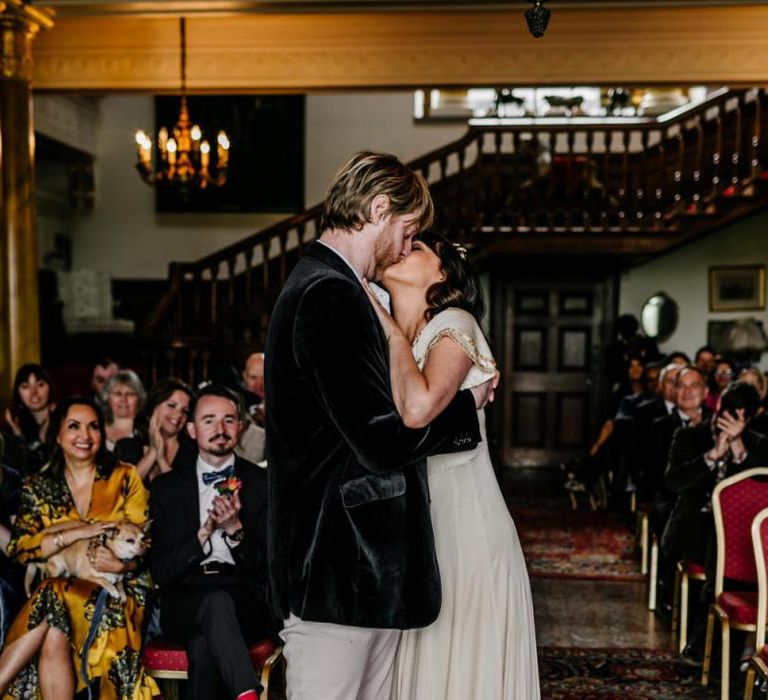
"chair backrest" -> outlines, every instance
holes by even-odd
[[[768,506],[768,468],[762,467],[747,470],[723,480],[715,488],[712,495],[712,502],[717,538],[717,567],[715,583],[715,592],[716,596],[723,592],[723,579],[727,578],[747,583],[757,583],[757,575],[751,533],[752,523],[758,512]],[[765,480],[757,480],[760,476]]]
[[[768,560],[768,507],[758,513],[753,522],[751,530],[754,553],[757,572],[758,590],[758,606],[755,649],[759,651],[765,644],[766,618],[768,614],[768,573],[765,568]]]

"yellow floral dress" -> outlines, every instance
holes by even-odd
[[[96,634],[88,653],[88,674],[91,680],[100,678],[100,700],[145,700],[160,694],[155,681],[146,675],[141,661],[142,623],[151,582],[147,571],[126,574],[123,582],[128,600],[124,605],[119,599],[108,597]],[[101,587],[93,583],[71,578],[49,578],[41,582],[18,614],[8,634],[6,646],[45,620],[70,638],[78,692],[86,686],[81,674],[81,659]],[[18,514],[8,548],[8,555],[21,563],[44,560],[41,544],[45,529],[55,524],[80,519],[65,478],[43,473],[29,478],[22,489]],[[134,466],[119,462],[113,469],[98,467],[86,521],[129,521],[143,526],[147,518],[148,494]],[[34,700],[41,699],[36,659],[26,666],[8,687],[3,698]]]

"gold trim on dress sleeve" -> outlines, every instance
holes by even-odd
[[[489,373],[494,373],[496,370],[496,364],[493,357],[481,354],[478,350],[474,339],[465,333],[457,329],[449,327],[439,330],[429,342],[423,353],[417,360],[417,365],[422,368],[429,353],[436,344],[443,338],[447,336],[454,340],[464,351],[476,366],[483,371]]]

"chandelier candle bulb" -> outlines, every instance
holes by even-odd
[[[167,143],[168,160],[171,165],[175,165],[176,157],[177,145],[175,139],[170,138]]]
[[[207,169],[210,161],[210,145],[207,140],[203,140],[200,145],[201,159],[201,169]]]

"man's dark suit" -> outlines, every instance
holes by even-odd
[[[193,698],[223,697],[219,677],[229,686],[252,674],[245,643],[273,634],[273,618],[266,602],[266,556],[267,478],[263,469],[237,457],[234,464],[237,477],[242,481],[240,518],[244,531],[244,540],[231,550],[236,568],[223,574],[203,574],[200,565],[207,556],[196,535],[200,528],[199,491],[195,459],[191,460],[154,479],[150,487],[150,517],[152,521],[151,574],[161,593],[161,626],[164,636],[176,642],[186,644],[190,661],[190,690]]]
[[[666,486],[677,498],[662,538],[662,546],[665,553],[674,560],[683,558],[707,565],[711,556],[714,522],[710,508],[712,492],[717,482],[717,470],[708,468],[703,455],[714,447],[715,441],[713,436],[711,419],[693,427],[677,429],[672,442],[665,478]],[[750,430],[748,425],[742,437],[748,456],[739,466],[729,462],[725,476],[729,476],[749,468],[768,463],[768,438]]]
[[[317,241],[310,245],[287,281],[274,308],[265,353],[267,454],[269,465],[269,559],[272,600],[277,614],[287,620],[291,612],[303,620],[373,628],[406,628],[426,626],[436,619],[442,601],[429,509],[426,455],[473,448],[480,440],[476,409],[471,392],[462,391],[428,429],[405,429],[393,402],[390,386],[387,343],[371,304],[353,270],[333,251]]]

